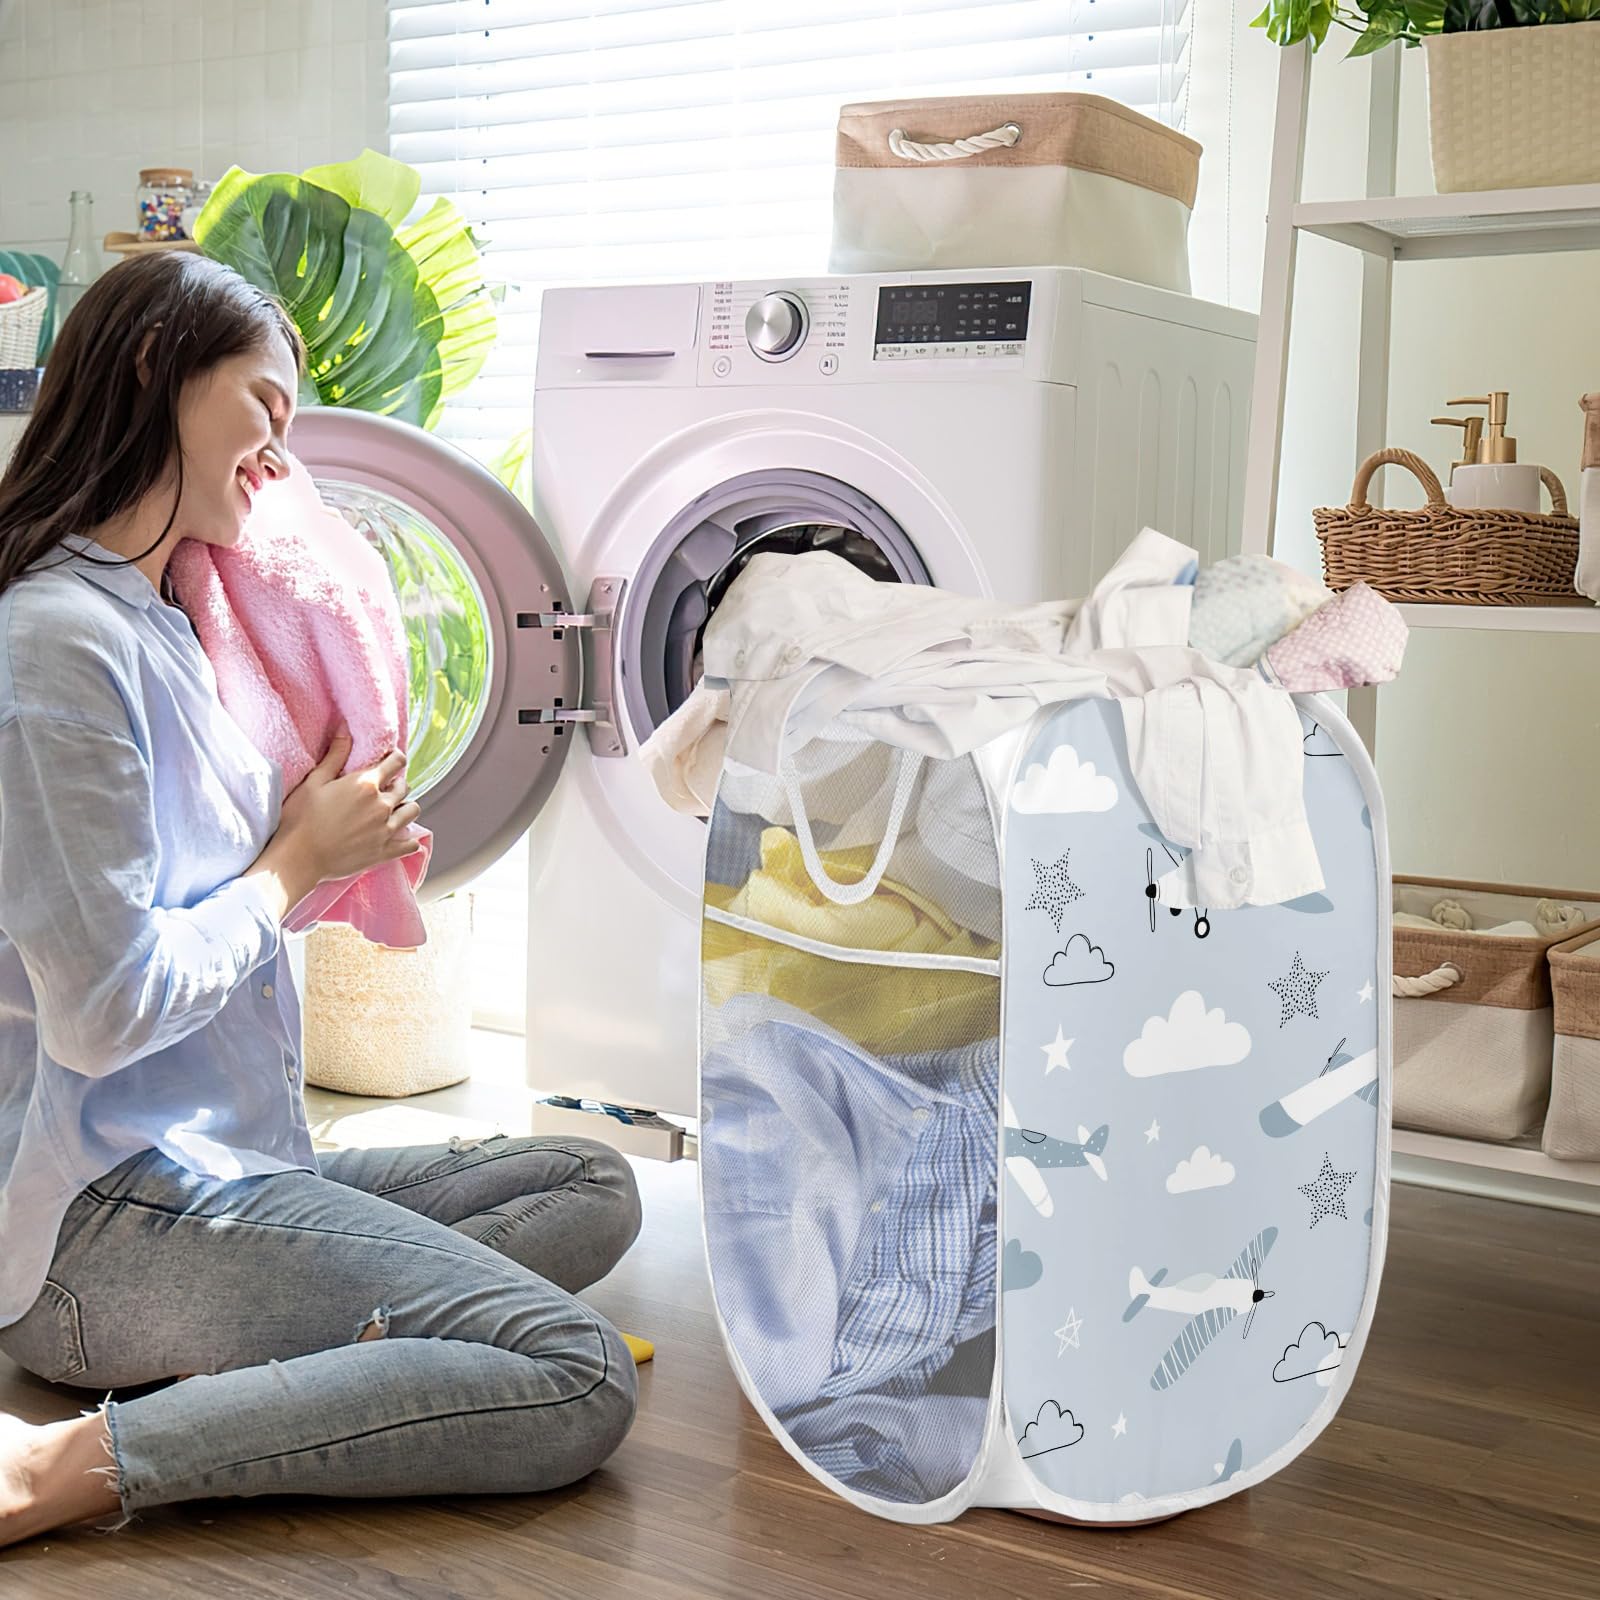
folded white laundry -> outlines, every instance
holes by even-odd
[[[1194,550],[1145,528],[1087,598],[1017,607],[926,587],[877,583],[849,563],[827,553],[755,556],[706,626],[703,681],[640,753],[663,796],[677,808],[707,814],[723,760],[774,778],[832,722],[900,749],[943,758],[967,754],[1026,722],[1039,707],[1082,697],[1115,697],[1122,712],[1134,778],[1164,838],[1187,853],[1158,883],[1162,903],[1220,909],[1278,903],[1325,887],[1303,802],[1303,729],[1291,696],[1254,672],[1210,659],[1187,644]]]
[[[1436,931],[1469,932],[1479,935],[1490,936],[1536,938],[1549,936],[1547,932],[1543,932],[1531,922],[1518,919],[1485,928],[1457,927],[1441,923],[1434,919],[1413,913],[1395,912],[1393,916],[1393,925],[1397,928],[1409,928]]]

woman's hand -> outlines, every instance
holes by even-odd
[[[336,734],[325,757],[284,800],[278,830],[268,850],[280,847],[285,857],[310,880],[306,891],[324,881],[345,877],[416,852],[421,846],[404,832],[420,813],[419,805],[406,799],[405,756],[395,751],[369,766],[340,775],[352,747],[349,733]]]

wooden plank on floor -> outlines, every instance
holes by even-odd
[[[1145,1600],[1591,1600],[1600,1594],[1600,1226],[1594,1218],[1397,1185],[1380,1307],[1354,1389],[1336,1421],[1282,1474],[1223,1503],[1144,1530],[1081,1530],[987,1509],[932,1528],[892,1525],[842,1504],[802,1471],[772,1439],[738,1391],[718,1342],[696,1219],[693,1163],[638,1163],[646,1227],[630,1257],[585,1296],[619,1326],[655,1340],[658,1357],[641,1371],[641,1415],[623,1448],[589,1480],[545,1495],[373,1501],[272,1497],[160,1507],[114,1535],[82,1527],[0,1552],[0,1596],[53,1600],[174,1600],[219,1593],[245,1600],[878,1600],[885,1596]],[[0,1408],[34,1421],[69,1416],[98,1397],[39,1383],[0,1358]]]

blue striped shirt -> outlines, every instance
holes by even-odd
[[[217,698],[215,676],[187,620],[134,566],[94,566],[118,558],[95,543],[83,541],[32,569],[0,595],[0,1104],[0,1328],[17,1320],[38,1296],[67,1204],[85,1184],[150,1146],[196,1174],[233,1177],[297,1168],[318,1170],[305,1118],[300,1070],[298,1002],[276,920],[261,888],[239,879],[276,829],[282,793],[278,769],[257,752]]]

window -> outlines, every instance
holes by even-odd
[[[684,280],[824,272],[828,248],[837,110],[842,103],[903,95],[1076,90],[1104,94],[1168,122],[1181,122],[1188,58],[1189,0],[751,0],[389,0],[390,151],[421,170],[423,196],[452,195],[483,244],[493,277],[508,284],[497,344],[473,388],[450,407],[437,431],[487,461],[529,424],[540,292],[553,282]],[[520,1010],[527,860],[520,847],[478,880],[477,921],[487,960],[480,966],[482,1019],[504,1027]]]

